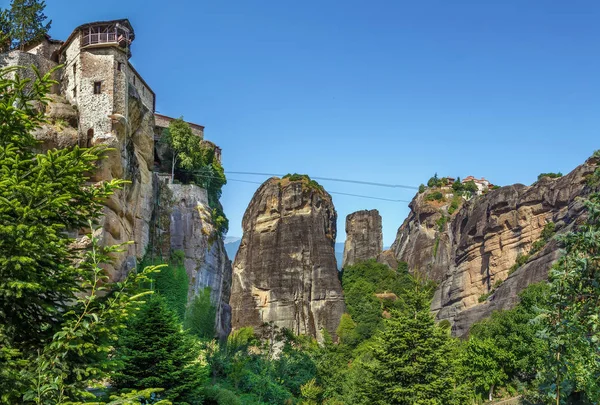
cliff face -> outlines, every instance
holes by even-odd
[[[115,256],[115,260],[111,272],[111,278],[117,280],[122,278],[135,267],[146,251],[149,240],[149,225],[153,207],[153,189],[152,176],[153,154],[153,130],[154,120],[152,112],[146,108],[135,90],[129,89],[128,121],[115,123],[115,134],[97,134],[90,140],[93,145],[102,144],[114,148],[101,163],[92,180],[107,180],[121,178],[130,182],[108,199],[101,224],[102,228],[101,239],[102,243],[109,245],[133,241],[132,245],[127,245],[125,251]]]
[[[363,210],[349,214],[346,218],[346,239],[344,247],[343,263],[342,268],[360,261],[377,258],[383,249],[382,222],[382,218],[377,210]]]
[[[226,338],[231,329],[231,310],[229,304],[231,285],[231,262],[227,256],[222,239],[218,233],[212,219],[206,190],[193,185],[168,184],[166,179],[160,180],[157,175],[155,183],[158,191],[157,199],[154,208],[151,237],[153,246],[157,248],[154,254],[166,258],[174,251],[181,251],[184,255],[184,265],[190,282],[189,301],[206,287],[210,288],[212,304],[217,308],[215,323],[216,333],[221,338]]]
[[[518,302],[518,293],[530,284],[546,279],[549,268],[559,255],[557,243],[553,240],[541,245],[516,271],[509,275],[509,271],[520,255],[529,255],[534,243],[539,241],[546,224],[553,223],[557,233],[567,232],[583,220],[583,206],[578,198],[589,193],[586,179],[596,168],[597,162],[591,159],[565,176],[555,180],[544,178],[531,186],[517,185],[504,187],[464,202],[452,215],[448,214],[448,202],[442,203],[424,201],[426,194],[417,195],[410,205],[411,213],[399,230],[391,251],[398,260],[407,261],[412,271],[420,271],[440,283],[433,300],[432,309],[440,320],[447,319],[453,323],[453,333],[458,336],[466,334],[473,323],[491,314],[492,310],[510,308]],[[486,301],[479,303],[479,298],[485,294],[490,294]]]
[[[336,233],[336,214],[330,195],[318,187],[310,186],[307,180],[290,181],[286,179],[271,178],[261,185],[253,197],[243,217],[243,238],[234,262],[232,289],[230,302],[232,309],[232,325],[234,329],[250,325],[259,331],[263,323],[273,322],[276,326],[288,328],[297,334],[306,334],[322,340],[322,328],[334,336],[344,309],[344,303],[334,253],[334,244]]]

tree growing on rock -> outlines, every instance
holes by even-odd
[[[172,121],[164,132],[161,140],[170,146],[172,153],[172,160],[171,183],[173,183],[176,166],[186,170],[192,170],[196,167],[200,166],[202,162],[202,151],[199,138],[194,135],[189,124],[181,117]]]

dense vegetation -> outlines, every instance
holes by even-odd
[[[227,182],[223,167],[215,155],[214,147],[202,144],[198,137],[194,135],[189,124],[181,118],[172,121],[162,135],[161,141],[169,145],[172,155],[171,182],[176,180],[185,184],[195,184],[207,190],[209,206],[212,210],[212,219],[220,236],[224,236],[227,232],[229,224],[219,200],[222,192],[222,188]]]

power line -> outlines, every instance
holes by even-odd
[[[406,200],[400,200],[392,199],[377,197],[363,195],[340,192],[332,191],[326,191],[330,194],[342,195],[363,198],[372,199],[386,201],[395,202],[410,203],[410,201]],[[253,184],[264,184],[260,182],[229,178],[226,180],[230,181],[234,181]]]
[[[383,187],[394,188],[401,188],[414,190],[418,190],[418,187],[405,185],[396,184],[392,184],[373,182],[357,180],[353,180],[334,178],[322,177],[310,176],[313,179],[350,183]],[[225,173],[232,174],[253,175],[272,176],[276,176],[281,177],[281,174],[269,173],[249,172],[232,171],[225,171]]]
[[[408,200],[392,199],[377,197],[348,193],[332,191],[326,191],[330,194],[342,195],[363,198],[378,200],[384,201],[406,203],[411,203]],[[264,183],[260,182],[240,179],[231,178],[227,178],[227,181],[241,182],[243,183],[256,184],[260,185]],[[207,175],[203,175],[197,174],[197,177],[207,178],[218,179],[219,177]],[[231,173],[233,172],[228,172]]]

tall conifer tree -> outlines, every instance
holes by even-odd
[[[47,17],[43,12],[46,6],[45,1],[33,0],[12,0],[9,17],[12,27],[11,33],[12,39],[12,48],[17,49],[24,50],[25,45],[34,41],[41,39],[50,29],[52,21],[46,22]]]

